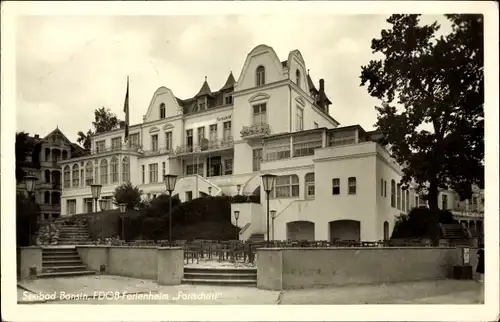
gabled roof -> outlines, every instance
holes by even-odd
[[[59,129],[57,126],[56,129],[55,129],[45,136],[41,141],[45,141],[46,140],[51,136],[55,134],[59,134],[67,143],[67,144],[71,145],[72,143]]]
[[[212,93],[205,77],[205,80],[199,92],[194,96],[197,97],[203,96],[205,95],[212,96]]]
[[[235,83],[236,82],[234,77],[231,71],[230,74],[227,79],[225,84],[220,90],[220,91],[228,89],[233,88]]]

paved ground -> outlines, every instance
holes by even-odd
[[[356,304],[475,304],[484,303],[484,286],[474,281],[463,281],[451,280],[381,285],[348,286],[332,288],[297,290],[280,292],[260,290],[253,287],[235,287],[188,285],[170,286],[159,286],[153,281],[113,276],[99,275],[99,276],[45,279],[41,279],[19,283],[23,289],[18,288],[18,303],[31,303],[38,299],[36,294],[42,294],[53,297],[47,302],[61,304],[199,304]],[[29,293],[26,289],[33,292]]]

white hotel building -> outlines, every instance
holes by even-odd
[[[270,208],[277,211],[273,239],[306,239],[325,240],[333,238],[357,240],[379,240],[390,236],[397,216],[420,202],[412,191],[402,191],[398,183],[403,173],[384,147],[375,142],[377,133],[364,131],[360,126],[341,127],[329,112],[330,102],[325,93],[323,80],[317,88],[309,76],[304,59],[297,49],[289,53],[287,60],[281,61],[271,47],[260,45],[249,52],[237,82],[230,73],[225,86],[213,92],[205,80],[199,92],[192,98],[184,100],[177,98],[170,88],[161,87],[154,93],[142,123],[129,126],[131,148],[124,145],[124,128],[93,136],[91,155],[61,161],[63,172],[61,215],[90,212],[93,208],[89,183],[103,184],[101,197],[110,198],[118,185],[128,181],[137,186],[150,198],[165,192],[162,176],[168,173],[180,176],[174,192],[184,201],[206,195],[235,195],[239,185],[241,194],[261,194],[261,204],[234,204],[231,208],[240,210],[241,239],[266,232],[266,201],[260,177],[263,173],[277,174],[276,186],[271,195]]]

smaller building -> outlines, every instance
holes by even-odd
[[[37,178],[33,195],[36,202],[40,205],[41,211],[39,219],[42,221],[59,217],[61,212],[61,181],[62,177],[60,161],[84,154],[84,150],[78,145],[73,143],[57,128],[42,138],[37,134],[33,136],[28,136],[26,141],[28,153],[25,160],[17,160],[26,175],[31,175]],[[21,179],[16,184],[16,192],[27,194],[25,182]]]

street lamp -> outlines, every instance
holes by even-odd
[[[210,186],[209,185],[208,190],[209,195],[211,195],[212,187]]]
[[[235,210],[234,213],[235,220],[236,226],[237,228],[238,226],[238,221],[240,212],[239,210]],[[237,240],[239,240],[239,231],[237,231]]]
[[[237,187],[237,194],[239,195],[241,187],[241,184],[238,184]]]
[[[102,185],[98,184],[92,184],[90,185],[91,191],[92,196],[95,201],[95,212],[97,212],[97,203],[100,196],[101,192]]]
[[[99,202],[99,206],[101,211],[105,211],[108,210],[108,203],[107,199],[100,199]]]
[[[24,177],[26,188],[27,192],[31,199],[34,199],[33,196],[36,180],[38,180],[38,178],[34,176],[29,175]]]
[[[169,193],[169,246],[172,247],[172,193],[175,189],[175,187],[177,179],[177,175],[167,174],[165,175],[164,176],[164,180],[166,187],[166,189]]]
[[[120,213],[125,213],[126,209],[126,206],[128,206],[124,203],[120,203],[119,205]]]
[[[275,239],[275,230],[274,221],[276,217],[277,211],[275,210],[271,210],[270,213],[271,213],[272,223],[272,232],[273,242]]]
[[[270,213],[269,206],[269,195],[272,190],[273,190],[275,182],[276,176],[276,175],[269,174],[265,174],[261,176],[263,184],[263,188],[266,193],[267,201],[267,245],[269,248],[269,235],[270,231],[269,222],[269,211]]]

